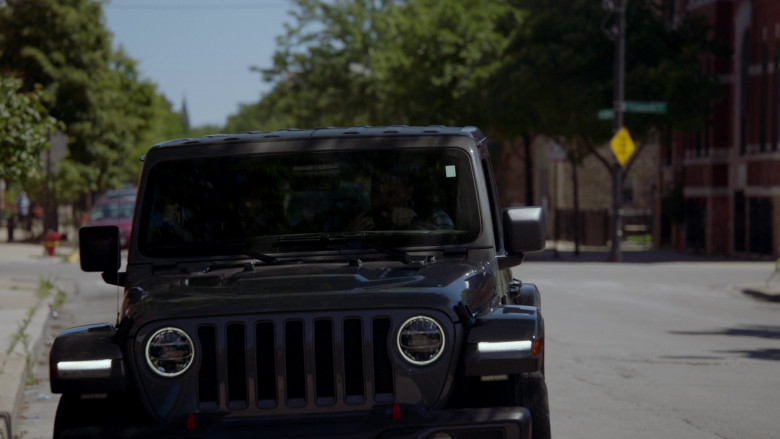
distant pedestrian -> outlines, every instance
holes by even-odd
[[[26,194],[23,190],[16,198],[16,213],[19,224],[23,230],[30,231],[29,225],[30,201]]]
[[[13,242],[14,240],[14,232],[16,224],[16,216],[13,208],[11,208],[11,211],[7,219],[7,226],[8,232],[7,237],[8,242]]]

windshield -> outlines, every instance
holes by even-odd
[[[474,181],[468,155],[458,149],[412,150],[375,150],[230,156],[170,160],[158,163],[150,170],[139,227],[139,250],[150,256],[176,256],[240,254],[244,251],[282,252],[299,251],[309,246],[314,251],[322,238],[349,234],[370,237],[388,245],[403,246],[456,245],[474,241],[480,229]],[[292,241],[301,245],[288,245]]]
[[[134,199],[133,201],[123,202],[108,202],[95,205],[90,214],[90,221],[97,221],[109,219],[129,219],[133,217],[134,203]]]

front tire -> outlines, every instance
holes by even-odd
[[[530,411],[532,423],[532,439],[551,439],[548,394],[544,374],[540,372],[509,375],[509,381],[495,381],[481,382],[478,377],[472,377],[463,381],[458,387],[458,392],[453,400],[453,407],[461,408],[466,407],[524,407]]]
[[[531,412],[532,424],[532,439],[551,439],[548,392],[543,373],[536,372],[536,373],[521,374],[514,377],[514,388],[516,397],[515,401],[516,405],[528,408]]]

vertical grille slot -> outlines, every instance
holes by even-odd
[[[198,328],[198,338],[200,342],[200,347],[201,359],[198,380],[199,394],[198,392],[199,403],[199,407],[205,409],[217,409],[218,393],[216,328],[212,326],[202,326]]]
[[[227,326],[226,336],[227,370],[227,393],[228,407],[232,409],[237,408],[245,408],[247,405],[246,338],[245,329],[243,324],[231,324]]]
[[[372,337],[373,347],[374,379],[375,395],[377,401],[392,401],[393,389],[394,388],[392,364],[389,355],[389,350],[390,318],[378,318],[373,321],[373,333]]]
[[[305,389],[306,385],[305,366],[305,356],[304,347],[305,343],[303,322],[295,320],[285,322],[285,351],[286,355],[285,362],[287,395],[287,406],[296,407],[305,405]]]
[[[316,403],[319,405],[327,405],[335,403],[335,380],[333,330],[333,322],[330,320],[316,320],[314,323],[314,341],[315,383]]]
[[[275,345],[274,326],[272,322],[261,322],[256,325],[256,353],[257,375],[257,391],[258,405],[261,407],[272,407],[276,405],[277,401],[277,396],[275,358]]]
[[[345,319],[343,326],[344,372],[344,379],[346,399],[346,403],[356,404],[364,402],[364,378],[363,355],[363,338],[361,321],[356,318]]]

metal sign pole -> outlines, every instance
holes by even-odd
[[[615,82],[614,113],[613,134],[617,133],[623,126],[624,119],[625,71],[625,13],[627,0],[615,0],[614,4],[618,15],[618,33],[616,41],[616,49]],[[613,170],[614,183],[612,221],[613,225],[612,232],[611,248],[609,258],[610,262],[622,262],[621,244],[622,234],[622,220],[620,213],[622,202],[622,167],[619,163],[615,163]]]

